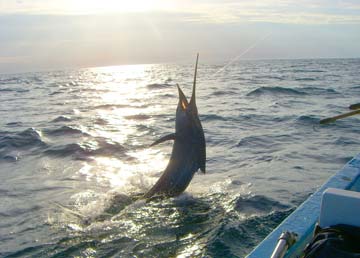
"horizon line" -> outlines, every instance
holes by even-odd
[[[64,67],[44,69],[40,68],[39,70],[29,71],[23,70],[25,71],[4,72],[0,71],[0,75],[7,75],[22,74],[33,73],[52,72],[68,70],[92,69],[97,68],[104,68],[115,67],[130,66],[151,65],[172,64],[170,65],[191,63],[193,61],[187,60],[181,60],[177,62],[172,61],[164,62],[135,63],[121,64],[109,64],[93,66],[82,66]],[[234,62],[235,63],[243,61],[271,61],[271,60],[275,61],[284,60],[282,61],[291,60],[315,60],[338,59],[360,59],[360,55],[359,57],[304,57],[282,58],[243,58],[239,59]],[[223,61],[217,60],[201,62],[206,65],[220,63],[225,63],[231,60],[231,59],[227,60],[221,60]]]

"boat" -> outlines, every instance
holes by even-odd
[[[301,257],[303,252],[307,245],[313,238],[314,232],[319,225],[320,219],[323,224],[327,221],[336,221],[336,224],[360,224],[360,153],[352,159],[339,171],[334,175],[291,214],[258,245],[251,253],[247,255],[247,258],[257,258],[280,257],[290,258]],[[339,211],[342,215],[336,215]]]

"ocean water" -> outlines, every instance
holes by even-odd
[[[172,148],[172,142],[149,148],[149,144],[163,135],[173,132],[177,95],[176,83],[180,84],[187,96],[191,94],[194,64],[166,64],[107,67],[6,75],[0,75],[0,257],[243,257],[289,214],[354,155],[360,151],[360,117],[348,118],[326,126],[319,126],[319,119],[346,112],[349,105],[360,101],[360,59],[304,60],[292,60],[240,61],[224,67],[225,63],[213,65],[200,62],[198,73],[197,103],[207,142],[207,174],[196,173],[186,192],[178,197],[147,202],[135,199],[154,184],[167,164]]]

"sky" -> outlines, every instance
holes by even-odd
[[[118,65],[129,64],[193,62],[196,53],[200,52],[201,60],[205,62],[221,62],[234,59],[342,58],[360,58],[360,0],[192,0],[5,0],[0,0],[0,73],[10,73],[68,68]]]

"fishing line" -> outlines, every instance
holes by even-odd
[[[212,76],[214,76],[219,73],[223,71],[229,66],[231,65],[254,48],[260,43],[266,39],[271,35],[271,32],[268,33],[268,34],[261,38],[256,41],[241,53],[237,56],[229,61],[228,63],[213,74]]]

